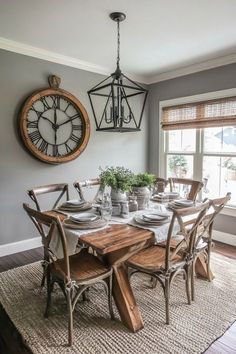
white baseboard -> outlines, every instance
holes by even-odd
[[[213,230],[212,236],[213,240],[214,240],[227,244],[234,246],[236,246],[236,235],[235,235],[228,233],[220,232],[222,231]]]
[[[35,237],[37,238],[33,238],[20,241],[6,244],[2,245],[0,245],[0,257],[5,256],[16,253],[28,250],[42,246],[42,244],[41,237]]]

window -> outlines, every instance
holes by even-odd
[[[162,118],[162,125],[167,123],[167,128],[163,127],[166,131],[162,133],[162,145],[160,153],[162,165],[160,171],[161,175],[168,177],[173,177],[192,178],[198,180],[202,180],[204,184],[201,194],[201,198],[214,198],[226,195],[227,192],[231,192],[232,196],[229,205],[236,208],[236,102],[236,98],[229,97],[226,101],[217,99],[217,102],[200,102],[200,104],[194,103],[192,107],[188,104],[164,108],[164,114],[165,120]],[[201,110],[201,121],[199,126],[198,120],[199,116],[196,112]],[[184,119],[184,129],[180,129],[181,117]],[[212,119],[210,127],[206,127],[206,120]],[[186,128],[186,121],[190,122],[193,118],[195,120]],[[197,128],[194,129],[188,129],[190,125]],[[217,121],[214,121],[214,117],[217,117]],[[232,124],[233,118],[235,123]]]

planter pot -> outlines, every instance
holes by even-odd
[[[120,190],[116,190],[112,188],[111,189],[111,195],[110,193],[112,203],[118,203],[124,201],[128,200],[127,199],[127,195],[126,192],[124,192]]]
[[[132,188],[133,194],[135,194],[137,196],[138,210],[146,209],[148,206],[149,200],[150,202],[151,193],[150,189],[147,187],[134,187]]]

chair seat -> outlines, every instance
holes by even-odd
[[[165,256],[166,252],[165,248],[157,246],[152,246],[150,247],[142,250],[137,253],[131,257],[130,257],[126,263],[129,266],[135,268],[141,269],[152,272],[155,272],[159,271],[165,267]],[[175,255],[172,260],[172,262],[171,266],[176,266],[184,261],[182,256],[180,255]]]
[[[71,279],[78,282],[82,282],[88,280],[92,280],[92,279],[109,273],[111,269],[107,267],[96,257],[91,254],[87,253],[87,250],[82,250],[81,252],[70,256],[69,258],[70,268]],[[64,259],[59,259],[52,264],[51,265],[51,272],[61,279],[66,280],[66,275],[65,264]]]

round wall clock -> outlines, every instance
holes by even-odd
[[[90,134],[90,125],[88,115],[85,109],[79,100],[74,96],[68,92],[59,88],[60,78],[53,76],[49,77],[50,88],[38,91],[29,97],[24,104],[21,110],[19,123],[21,136],[26,147],[35,157],[47,163],[56,164],[67,162],[77,158],[84,150],[88,142]]]

